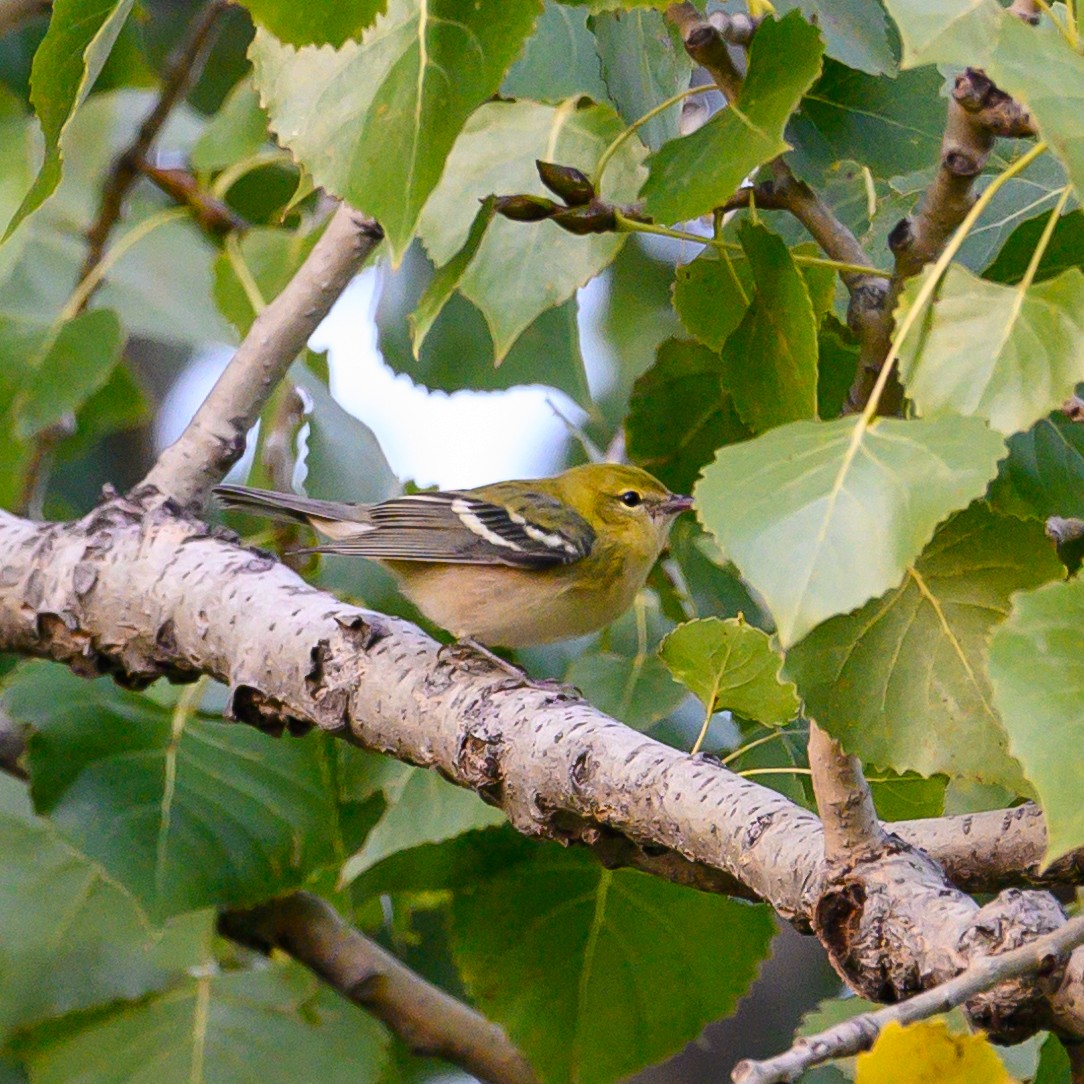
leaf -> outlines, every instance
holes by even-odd
[[[787,158],[797,174],[818,188],[836,163],[853,159],[869,169],[875,179],[885,179],[925,168],[939,160],[945,122],[945,106],[940,94],[943,80],[935,70],[904,72],[893,78],[869,76],[828,59],[819,80],[805,96],[787,134],[796,149]]]
[[[429,331],[459,283],[465,270],[475,255],[495,214],[496,197],[487,195],[478,211],[462,248],[436,272],[419,300],[418,305],[410,318],[411,336],[415,359],[419,356],[422,346]]]
[[[201,171],[222,169],[259,152],[269,142],[268,117],[260,105],[259,96],[250,78],[246,77],[237,82],[225,99],[217,113],[213,115],[191,152],[190,160],[193,168]],[[296,10],[306,10],[308,5],[297,5]]]
[[[134,0],[54,0],[49,28],[34,56],[30,84],[30,98],[42,127],[45,141],[45,153],[37,176],[18,209],[7,225],[4,241],[10,236],[16,227],[55,191],[62,174],[62,138],[69,122],[90,91],[131,10]]]
[[[26,378],[12,405],[16,436],[22,440],[29,440],[75,411],[107,382],[119,359],[124,337],[116,314],[108,310],[99,309],[83,313],[64,323]]]
[[[667,99],[688,87],[693,66],[678,36],[668,25],[660,11],[637,9],[600,14],[592,17],[588,23],[596,40],[602,75],[611,98],[625,122],[632,124]],[[639,137],[652,150],[656,150],[668,140],[678,136],[682,105],[678,102],[637,129]]]
[[[848,329],[831,315],[825,319],[818,333],[818,374],[817,381],[818,415],[826,421],[840,416],[856,373],[859,360],[858,346]]]
[[[646,211],[660,222],[675,222],[696,217],[722,205],[754,168],[789,149],[782,135],[788,118],[819,73],[823,46],[818,33],[795,12],[778,21],[769,18],[760,25],[750,50],[749,69],[738,102],[716,113],[706,124],[691,134],[667,143],[648,160],[650,174],[642,190]]]
[[[1000,473],[991,488],[990,497],[998,509],[1012,514],[1042,518],[1053,516],[1084,518],[1084,426],[1059,411],[1038,422],[1027,432],[1014,435],[1009,442],[1009,456],[1000,464]]]
[[[5,774],[0,777],[0,842],[5,858],[0,876],[0,1045],[10,1032],[49,1018],[120,998],[134,998],[166,985],[187,962],[210,925],[210,915],[169,927],[164,937],[153,929],[136,901],[97,865],[65,841],[50,822],[35,817],[24,787]]]
[[[885,1026],[870,1050],[857,1056],[855,1084],[911,1084],[916,1080],[937,1081],[941,1084],[1014,1084],[985,1034],[952,1034],[942,1020],[925,1020],[918,1023],[904,1026],[893,1020]]]
[[[875,76],[895,74],[896,60],[889,38],[888,22],[879,0],[775,0],[774,7],[780,15],[796,9],[801,10],[809,21],[820,29],[825,39],[825,51],[827,56],[849,67]]]
[[[883,821],[922,819],[942,816],[944,812],[945,796],[948,780],[942,776],[925,778],[915,773],[896,774],[886,770],[881,775],[869,778],[871,790],[878,816]]]
[[[637,380],[634,386],[626,419],[627,449],[630,459],[658,477],[675,492],[689,493],[701,469],[721,446],[746,439],[752,434],[738,416],[731,394],[727,389],[724,367],[720,356],[700,343],[670,338],[659,347],[656,364]]]
[[[300,884],[311,870],[334,861],[335,798],[325,780],[324,748],[319,739],[276,741],[250,728],[186,716],[180,707],[166,708],[143,696],[122,692],[105,679],[90,684],[59,668],[42,666],[26,669],[4,696],[10,717],[34,727],[29,747],[34,802],[72,842],[126,887],[158,919],[208,906],[251,903]]]
[[[466,242],[477,211],[477,201],[491,194],[549,194],[538,178],[534,160],[543,159],[593,172],[600,154],[625,127],[611,108],[576,98],[554,107],[533,102],[493,102],[482,107],[470,118],[449,157],[445,175],[420,217],[419,231],[429,256],[438,266],[447,263]],[[494,359],[499,365],[522,332],[543,312],[567,300],[613,260],[626,238],[621,234],[573,236],[549,222],[523,223],[500,219],[492,222],[459,283],[459,291],[483,313],[493,340]],[[610,162],[602,185],[602,196],[619,203],[632,201],[640,184],[643,148],[628,140]]]
[[[1084,268],[1084,210],[1077,210],[1060,216],[1035,273],[1034,281],[1041,282],[1071,268]],[[1047,224],[1049,215],[1041,214],[1028,219],[1015,228],[992,262],[983,272],[983,277],[996,282],[1015,284],[1023,278],[1039,239]]]
[[[1027,287],[989,283],[956,264],[948,268],[936,296],[900,349],[900,373],[908,394],[924,417],[961,414],[984,418],[1005,435],[1025,430],[1072,394],[1077,382],[1084,379],[1084,273],[1074,268],[1048,281]],[[909,280],[895,315],[898,323],[913,304],[930,271]]]
[[[807,286],[784,242],[763,227],[744,222],[739,235],[755,279],[756,292],[737,329],[729,337],[721,352],[729,390],[739,415],[755,433],[789,422],[817,416],[817,322]]]
[[[695,489],[700,518],[749,583],[763,596],[774,618],[782,647],[788,647],[826,618],[849,611],[897,584],[940,520],[982,493],[1004,451],[1003,442],[978,419],[877,420],[867,425],[859,416],[824,422],[797,422],[771,431],[751,441],[721,449]]]
[[[413,767],[384,789],[388,807],[360,850],[349,858],[341,873],[340,882],[345,884],[390,855],[426,844],[446,841],[472,830],[505,823],[507,817],[499,810],[487,805],[475,794],[447,782],[432,770]]]
[[[535,849],[534,856],[455,895],[451,912],[453,954],[465,985],[482,1012],[501,1023],[545,1081],[596,1084],[612,1081],[655,1062],[695,1037],[707,1022],[729,1012],[748,987],[768,949],[775,926],[767,909],[688,890],[636,872],[603,870],[591,856],[549,845]]]
[[[748,259],[743,256],[735,258],[724,250],[718,254],[707,252],[694,260],[677,268],[673,294],[674,307],[688,333],[715,351],[721,350],[727,339],[738,326],[752,300],[754,291],[753,276]]]
[[[313,407],[308,419],[305,489],[307,495],[320,499],[376,503],[401,492],[400,482],[390,467],[379,443],[369,427],[344,409],[332,396],[325,385],[301,365],[295,364],[290,371],[290,380],[310,398]]]
[[[637,730],[645,730],[674,711],[685,698],[685,692],[676,686],[662,663],[652,655],[628,655],[602,649],[582,652],[574,661],[565,676],[565,682],[580,690],[599,711],[616,718]]]
[[[534,32],[526,41],[523,52],[507,73],[500,89],[501,96],[547,102],[557,102],[567,98],[583,95],[601,102],[607,99],[608,91],[602,79],[595,38],[587,26],[588,12],[571,8],[554,0],[547,0]]]
[[[1071,1084],[1072,1067],[1067,1053],[1063,1045],[1055,1035],[1049,1035],[1042,1045],[1040,1059],[1034,1079],[1032,1084]]]
[[[1084,735],[1084,717],[1079,706],[1084,677],[1084,580],[1074,579],[1019,593],[1013,598],[1013,611],[991,641],[989,665],[995,700],[1009,738],[1009,748],[1021,763],[1027,778],[1034,785],[1046,818],[1048,839],[1044,865],[1084,843],[1084,812],[1078,799],[1083,776],[1078,758],[1067,754]]]
[[[350,39],[356,38],[386,11],[387,0],[339,0],[331,4],[299,4],[289,0],[244,0],[244,4],[257,24],[267,29],[284,43],[296,46],[329,44],[337,48]]]
[[[660,656],[676,680],[692,691],[710,713],[727,710],[768,725],[782,725],[797,717],[800,705],[794,685],[780,677],[783,660],[772,648],[767,634],[749,625],[740,617],[724,620],[713,617],[687,622],[668,634],[660,648]]]
[[[178,1081],[213,1081],[217,1084],[249,1084],[253,1081],[318,1080],[325,1084],[378,1084],[387,1058],[387,1034],[373,1017],[358,1011],[296,964],[270,965],[256,971],[222,971],[208,958],[188,980],[163,993],[131,1003],[124,1003],[66,1021],[29,1038],[18,1049],[36,1084],[71,1084],[78,1080],[122,1080],[127,1084],[161,1084]]]
[[[953,0],[949,3],[930,6],[919,0],[889,0],[888,6],[902,33],[905,67],[925,63],[967,64],[984,69],[999,88],[1014,97],[1034,115],[1042,137],[1065,166],[1078,193],[1084,192],[1084,121],[1080,120],[1084,103],[1084,59],[1045,19],[1037,28],[1026,24],[991,0]]]
[[[1061,566],[1040,525],[994,514],[978,503],[941,527],[898,587],[853,613],[827,621],[787,653],[786,674],[796,682],[808,712],[849,750],[867,762],[932,775],[967,776],[1020,788],[1019,769],[1007,758],[1005,735],[993,703],[985,663],[990,634],[1009,612],[1012,593],[1061,576]]]
[[[482,0],[465,6],[456,0],[390,0],[387,11],[358,43],[348,41],[338,51],[310,46],[295,50],[259,30],[250,48],[255,81],[274,130],[319,185],[378,219],[385,231],[397,263],[413,236],[421,209],[437,184],[452,146],[471,112],[495,92],[541,11],[541,0]]]

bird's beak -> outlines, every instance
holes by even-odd
[[[664,515],[676,515],[682,512],[689,510],[693,507],[693,498],[689,496],[679,495],[672,494],[667,498],[656,506],[657,512]]]

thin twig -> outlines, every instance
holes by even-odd
[[[198,509],[212,486],[218,482],[244,451],[246,435],[290,365],[359,268],[383,238],[383,232],[376,222],[342,203],[304,263],[284,289],[257,317],[225,371],[177,441],[164,451],[134,494],[143,501],[157,494]]]
[[[868,1049],[888,1023],[910,1024],[946,1012],[1009,980],[1038,975],[1047,976],[1056,971],[1065,956],[1084,942],[1084,916],[1078,916],[1054,931],[1003,954],[979,958],[953,979],[900,1003],[859,1015],[814,1036],[799,1039],[792,1048],[783,1054],[762,1062],[747,1060],[738,1064],[732,1074],[733,1084],[776,1084],[795,1081],[808,1069],[829,1060],[853,1055]]]
[[[442,1057],[488,1084],[538,1084],[530,1065],[500,1027],[422,978],[343,920],[326,901],[303,891],[242,911],[223,912],[219,920],[219,930],[230,938],[259,950],[280,949],[299,961],[344,997],[379,1018],[418,1055]]]
[[[817,807],[823,825],[825,859],[830,864],[854,859],[859,854],[866,856],[885,844],[888,838],[877,817],[870,789],[858,758],[845,753],[839,744],[815,723],[811,721],[808,747],[810,768]]]
[[[141,165],[149,154],[154,142],[172,111],[185,96],[200,70],[213,41],[219,18],[228,6],[226,0],[209,0],[192,24],[167,72],[157,101],[143,122],[133,142],[117,157],[104,184],[97,217],[86,233],[88,248],[79,279],[85,279],[100,261],[109,237],[122,212],[125,199],[140,174]]]

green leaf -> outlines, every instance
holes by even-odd
[[[750,442],[721,449],[694,491],[701,520],[754,589],[763,596],[775,620],[781,644],[787,648],[826,618],[851,610],[898,583],[941,519],[983,493],[1005,448],[1001,440],[979,420],[960,418],[915,421],[875,420],[867,425],[859,416],[824,422],[798,422],[772,430]]]
[[[299,4],[289,0],[244,0],[244,4],[257,24],[267,29],[284,43],[296,46],[329,44],[337,48],[350,39],[356,38],[374,22],[387,9],[387,0],[338,0],[334,3],[312,4]]]
[[[743,222],[739,235],[756,283],[755,294],[737,329],[730,335],[722,351],[727,386],[740,417],[757,433],[788,422],[817,417],[817,322],[806,283],[784,242],[764,227]]]
[[[116,314],[108,310],[100,309],[83,313],[64,323],[49,345],[47,351],[27,374],[22,389],[11,405],[17,438],[29,440],[75,411],[107,382],[120,357],[124,336]]]
[[[496,202],[494,196],[487,196],[478,211],[462,248],[436,272],[419,300],[418,305],[410,319],[411,332],[414,354],[417,359],[428,333],[459,283],[465,270],[475,255],[488,227],[494,218]]]
[[[1043,518],[1058,516],[1084,518],[1084,425],[1073,421],[1061,412],[1057,412],[1038,422],[1027,432],[1016,435],[1009,440],[1009,456],[1001,463],[999,475],[991,488],[991,499],[998,509],[1013,514]]]
[[[30,762],[35,803],[71,841],[132,892],[157,919],[207,906],[251,903],[300,884],[311,870],[334,862],[335,799],[325,778],[326,747],[318,736],[277,741],[253,729],[186,715],[181,705],[172,708],[115,688],[106,678],[90,684],[60,668],[44,666],[26,669],[7,692],[4,707],[15,720],[32,725]]]
[[[808,20],[820,29],[825,39],[825,51],[827,56],[849,67],[875,76],[895,74],[896,60],[889,37],[888,22],[881,4],[876,0],[775,0],[774,7],[780,15],[796,9],[802,11]]]
[[[908,820],[943,816],[947,779],[942,776],[925,778],[915,773],[897,774],[885,771],[881,775],[868,778],[878,816],[883,821]]]
[[[656,364],[635,382],[626,420],[627,449],[630,459],[658,477],[675,492],[689,493],[701,469],[721,446],[746,439],[752,434],[738,416],[732,397],[727,388],[723,364],[719,355],[701,344],[670,338],[659,347]]]
[[[54,0],[47,34],[35,53],[31,76],[30,97],[44,134],[45,153],[38,175],[6,229],[5,240],[24,219],[41,205],[56,189],[62,174],[62,138],[69,122],[90,91],[131,10],[134,0]]]
[[[384,787],[387,809],[366,840],[364,846],[346,862],[340,877],[341,883],[348,883],[390,855],[415,848],[423,844],[444,842],[472,830],[503,824],[507,819],[501,811],[487,805],[475,794],[445,781],[435,771],[419,768],[409,768]]]
[[[250,78],[246,77],[234,86],[218,111],[210,120],[191,152],[190,159],[193,168],[200,171],[222,169],[257,153],[269,142],[268,119],[260,104],[259,96]],[[298,10],[308,10],[308,5],[290,5]]]
[[[1067,169],[1078,194],[1084,191],[1084,122],[1081,118],[1084,104],[1084,59],[1045,18],[1037,28],[1026,24],[991,0],[953,0],[949,3],[929,5],[919,0],[889,0],[888,6],[902,33],[905,66],[930,63],[965,64],[983,68],[999,87],[1029,109],[1038,123],[1041,135]]]
[[[367,425],[346,411],[331,395],[326,386],[301,364],[294,364],[289,373],[290,380],[303,390],[312,403],[307,441],[305,488],[307,495],[320,499],[376,503],[401,492],[401,486],[375,436]]]
[[[530,33],[541,7],[541,0],[482,0],[465,6],[456,0],[390,0],[387,11],[358,43],[346,42],[339,51],[309,46],[296,51],[259,30],[250,48],[255,80],[275,131],[319,185],[375,217],[382,224],[397,262],[413,237],[420,211],[438,183],[448,155],[468,116],[498,89],[503,76]]]
[[[662,663],[652,655],[627,655],[603,649],[583,652],[574,661],[564,677],[567,683],[579,689],[596,708],[638,730],[645,730],[674,711],[685,698],[685,692],[676,686]]]
[[[945,104],[940,95],[943,80],[934,69],[903,73],[893,78],[869,76],[832,61],[825,61],[823,75],[804,98],[787,134],[796,149],[787,158],[798,175],[819,187],[836,163],[853,159],[869,169],[875,179],[886,179],[928,167],[939,160],[945,122]]]
[[[674,307],[683,325],[689,333],[714,351],[721,350],[728,337],[736,330],[751,302],[754,291],[753,277],[748,258],[733,256],[724,250],[717,254],[709,250],[689,263],[679,265],[676,271],[673,295]]]
[[[387,1034],[373,1016],[361,1013],[297,964],[270,965],[253,971],[222,971],[208,958],[193,977],[163,993],[61,1022],[20,1044],[19,1054],[28,1064],[34,1084],[72,1084],[76,1081],[124,1080],[125,1084],[160,1084],[183,1081],[213,1081],[217,1084],[249,1084],[253,1081],[318,1080],[325,1084],[378,1084],[387,1058]]]
[[[0,1043],[14,1029],[107,1001],[134,998],[166,985],[190,960],[211,922],[207,914],[167,928],[164,937],[153,929],[136,901],[97,865],[65,841],[50,822],[35,817],[24,787],[7,775],[0,775],[0,842],[5,858],[0,876]]]
[[[479,201],[490,194],[549,194],[538,178],[534,160],[542,159],[592,172],[601,153],[625,126],[611,109],[578,98],[554,107],[533,102],[492,102],[477,110],[467,123],[449,157],[445,175],[422,214],[418,229],[430,257],[438,266],[448,263],[467,241]],[[523,331],[544,311],[565,301],[613,260],[626,238],[623,234],[571,235],[549,222],[525,223],[499,219],[489,225],[474,257],[459,281],[459,291],[483,313],[493,340],[494,358],[499,365]],[[627,141],[611,162],[604,177],[602,196],[619,203],[633,200],[640,182],[643,150],[635,141]]]
[[[789,149],[782,135],[786,122],[819,73],[823,46],[818,33],[795,12],[778,21],[769,19],[760,25],[751,47],[748,73],[736,106],[720,110],[701,128],[689,135],[669,142],[649,158],[650,175],[642,190],[647,212],[659,221],[672,222],[698,217],[723,204],[754,168]]]
[[[636,872],[603,870],[590,855],[549,845],[537,848],[532,859],[500,872],[454,897],[451,914],[454,957],[469,993],[484,1013],[502,1024],[547,1083],[604,1084],[655,1062],[697,1036],[706,1023],[728,1013],[748,987],[768,949],[775,926],[767,909],[690,890]]]
[[[602,75],[612,100],[626,123],[633,124],[649,111],[688,86],[693,66],[676,32],[670,28],[660,11],[640,9],[593,15],[589,24],[596,40]],[[650,149],[656,150],[668,140],[677,137],[682,105],[678,102],[640,127],[637,134]]]
[[[1035,273],[1034,281],[1041,282],[1071,268],[1084,268],[1084,211],[1077,210],[1059,217]],[[1023,278],[1039,240],[1048,222],[1048,213],[1030,218],[1015,228],[992,262],[983,272],[983,277],[996,282],[1015,284]]]
[[[595,39],[587,26],[588,12],[571,8],[554,0],[547,0],[533,34],[527,40],[522,54],[505,76],[500,92],[503,97],[525,98],[546,102],[557,102],[570,97],[586,96],[604,102],[609,94],[602,79]]]
[[[1068,1055],[1063,1045],[1056,1036],[1051,1035],[1043,1042],[1039,1064],[1032,1084],[1071,1084],[1072,1068]]]
[[[856,372],[859,360],[858,345],[847,328],[832,316],[827,316],[818,333],[818,375],[817,382],[818,414],[824,421],[838,417],[841,413]]]
[[[675,678],[696,695],[709,713],[728,710],[748,719],[771,725],[783,725],[796,717],[800,706],[794,685],[780,677],[783,660],[772,648],[767,633],[748,625],[741,616],[723,621],[714,617],[696,620],[681,625],[665,638],[660,648],[660,656]]]
[[[1066,582],[1048,584],[1033,591],[1018,593],[1013,600],[1013,612],[995,633],[990,646],[989,670],[994,687],[994,699],[1009,737],[1010,750],[1022,764],[1027,779],[1036,789],[1046,820],[1048,837],[1045,863],[1084,844],[1084,810],[1078,800],[1084,775],[1080,759],[1066,752],[1077,748],[1084,735],[1084,717],[1080,705],[1084,676],[1084,581],[1076,579]]]
[[[956,264],[947,270],[935,296],[900,349],[900,373],[909,395],[921,414],[930,418],[954,413],[982,417],[1005,435],[1026,429],[1071,395],[1078,381],[1084,380],[1084,273],[1074,268],[1048,281],[1027,287],[989,283]],[[896,315],[899,322],[912,305],[931,271],[908,280]]]
[[[1007,757],[1005,736],[994,706],[985,670],[985,659],[991,631],[1007,616],[1012,593],[1061,576],[1061,567],[1041,525],[991,513],[979,503],[945,523],[898,587],[855,612],[826,622],[787,653],[786,672],[797,684],[808,712],[849,751],[866,761],[901,771],[971,777],[1020,789],[1019,769]]]
[[[32,181],[35,166],[34,145],[30,130],[32,124],[21,99],[5,85],[0,84],[0,225],[6,225],[18,209]],[[0,281],[6,278],[21,252],[21,241],[14,240],[0,248]]]

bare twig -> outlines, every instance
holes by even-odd
[[[854,381],[848,395],[846,412],[858,412],[865,408],[890,347],[894,326],[893,313],[905,282],[939,256],[974,204],[974,183],[984,168],[998,136],[1033,137],[1038,133],[1030,114],[991,82],[982,71],[968,68],[957,77],[949,103],[939,169],[922,198],[916,213],[901,220],[889,235],[889,245],[895,257],[895,269],[890,286],[868,322],[869,334],[860,337],[860,358]],[[880,412],[888,414],[898,413],[903,401],[902,389],[894,373],[886,397],[882,397]]]
[[[671,4],[665,14],[680,33],[687,52],[691,59],[707,71],[729,103],[738,100],[742,84],[742,76],[729,53],[727,41],[720,29],[704,19],[694,5],[688,2]]]
[[[159,96],[153,108],[144,120],[133,142],[118,156],[104,184],[97,217],[86,233],[88,249],[80,274],[80,281],[86,278],[101,260],[108,239],[123,210],[124,201],[139,175],[142,164],[149,154],[154,142],[172,111],[184,97],[199,71],[213,41],[219,18],[228,6],[226,0],[210,0],[193,22],[166,74]]]
[[[537,1084],[537,1079],[526,1060],[500,1027],[422,978],[343,920],[326,901],[302,891],[243,911],[223,912],[218,927],[226,936],[259,950],[280,949],[302,963],[343,996],[379,1018],[417,1055],[441,1057],[488,1084]]]
[[[863,775],[860,760],[844,752],[838,743],[815,723],[811,722],[809,740],[809,761],[816,800],[824,831],[825,858],[829,864],[854,860],[857,855],[870,853],[883,846],[888,838],[877,818],[869,786]]]
[[[384,235],[377,223],[343,204],[337,209],[326,230],[292,280],[256,318],[229,365],[178,440],[164,451],[139,488],[140,499],[152,497],[151,491],[186,506],[199,507],[212,486],[220,480],[244,450],[247,433],[287,369],[350,280]]]
[[[143,160],[138,166],[140,172],[179,205],[189,207],[194,213],[198,225],[207,233],[217,235],[247,228],[248,223],[232,210],[226,203],[199,186],[192,174],[185,170],[161,168]]]
[[[732,1074],[733,1084],[773,1084],[796,1081],[807,1069],[829,1060],[853,1055],[868,1049],[888,1023],[910,1024],[950,1010],[1005,982],[1027,976],[1055,977],[1065,965],[1065,957],[1084,942],[1084,915],[1068,921],[1055,931],[1002,954],[979,958],[953,979],[898,1004],[856,1016],[817,1035],[800,1039],[786,1053],[762,1062],[746,1060],[737,1065]],[[1057,985],[1056,976],[1050,983]]]

